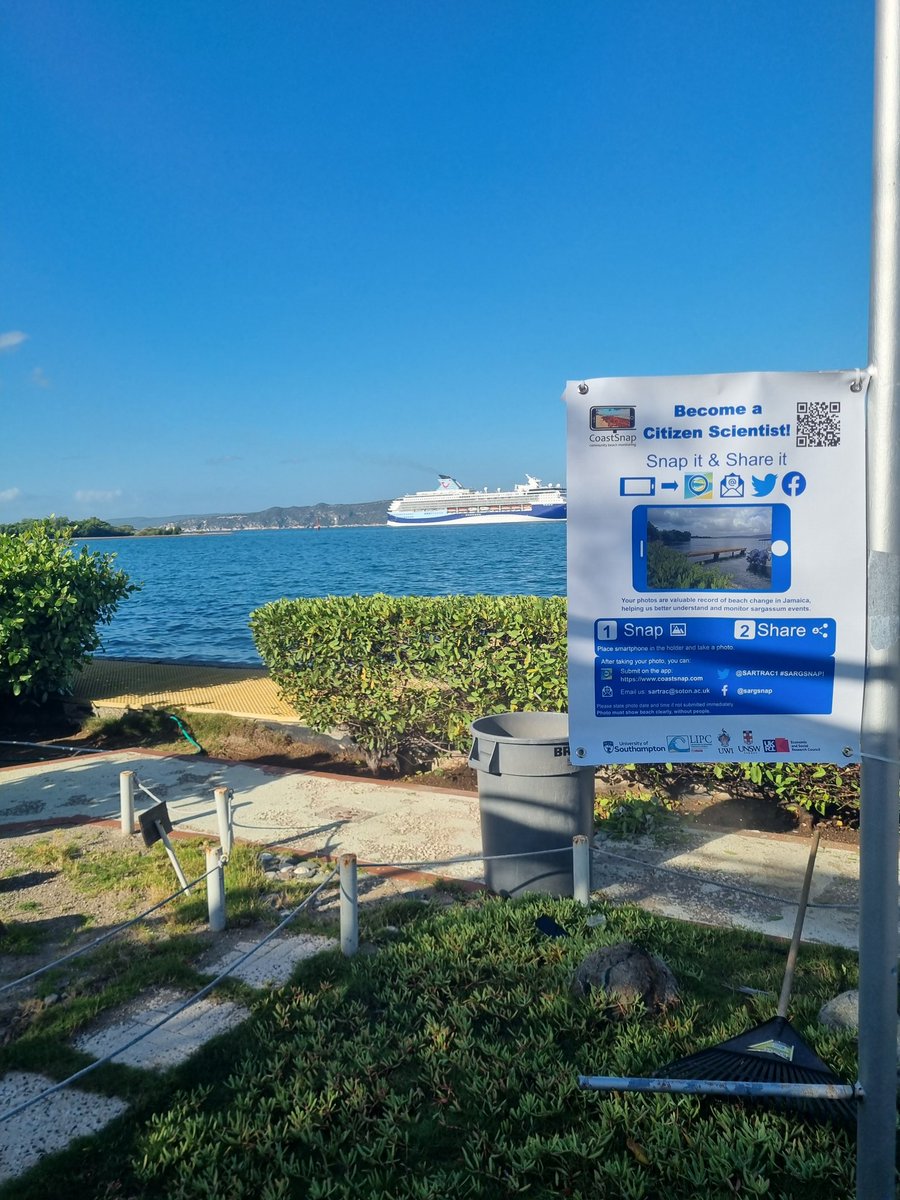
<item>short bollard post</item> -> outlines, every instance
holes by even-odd
[[[230,856],[233,844],[233,832],[231,806],[232,789],[225,787],[215,788],[215,799],[220,840],[222,851],[226,857]]]
[[[340,899],[340,929],[341,949],[344,956],[349,957],[357,953],[359,940],[358,919],[357,860],[356,854],[345,854],[340,857],[339,864]]]
[[[129,770],[121,771],[119,776],[120,784],[120,802],[121,832],[128,836],[133,835],[135,819],[134,798],[135,787],[134,782],[134,772]]]
[[[222,852],[218,846],[206,849],[208,920],[209,930],[214,933],[222,932],[226,926],[226,918],[224,873],[222,859]]]
[[[590,848],[589,839],[583,835],[577,835],[573,840],[573,895],[575,900],[585,906],[589,905],[590,893]]]

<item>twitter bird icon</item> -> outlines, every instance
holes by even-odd
[[[769,495],[772,491],[775,485],[777,478],[776,473],[770,473],[761,478],[752,476],[753,495],[759,497]]]

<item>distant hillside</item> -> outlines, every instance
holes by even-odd
[[[350,504],[336,504],[320,503],[310,506],[276,506],[254,513],[183,514],[164,517],[130,517],[117,520],[116,524],[131,524],[137,529],[174,523],[180,526],[184,532],[201,531],[225,531],[373,525],[385,525],[390,499]]]

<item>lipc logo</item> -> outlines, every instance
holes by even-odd
[[[694,473],[684,475],[684,495],[685,499],[702,500],[711,500],[713,493],[713,478],[712,473]]]

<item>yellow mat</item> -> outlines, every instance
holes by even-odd
[[[118,659],[94,658],[76,680],[73,691],[75,700],[99,708],[129,708],[178,706],[189,710],[227,713],[235,715],[284,720],[297,719],[296,714],[279,696],[276,687],[264,668],[211,666],[180,663],[148,662]]]

